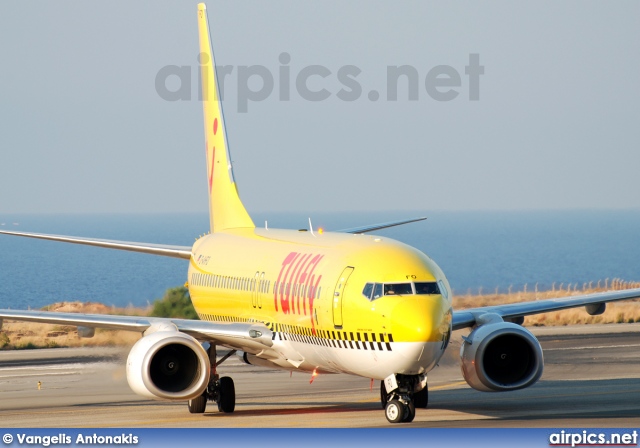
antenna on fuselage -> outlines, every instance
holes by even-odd
[[[314,234],[312,224],[310,216],[308,219],[309,221],[309,229],[311,234],[315,237],[316,235]]]
[[[265,230],[268,230],[268,223],[266,219],[265,222]]]

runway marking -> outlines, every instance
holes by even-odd
[[[75,370],[71,372],[59,372],[51,373],[29,374],[24,374],[6,375],[0,376],[0,380],[4,379],[19,378],[31,377],[50,376],[76,375],[80,375],[83,373]]]
[[[465,381],[459,381],[453,383],[441,385],[439,386],[429,387],[429,391],[440,390],[448,389],[452,388],[456,388],[458,386],[465,385],[468,383]]]
[[[45,365],[37,365],[17,366],[3,367],[0,363],[0,373],[15,370],[32,370],[36,369],[41,370],[53,370],[84,369],[96,368],[100,368],[104,366],[104,363],[71,363],[69,364]]]
[[[557,351],[578,350],[584,350],[593,349],[591,350],[599,349],[622,348],[627,348],[640,347],[640,344],[627,344],[625,345],[615,345],[593,346],[574,347],[554,348],[547,348],[542,351],[546,352],[551,351]]]

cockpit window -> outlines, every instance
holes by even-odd
[[[391,295],[409,295],[413,294],[413,289],[412,291],[411,283],[394,283],[390,284],[384,284],[384,296]]]
[[[448,291],[443,281],[442,280],[438,280],[438,283],[439,289],[444,298],[448,298]]]
[[[374,287],[373,296],[372,300],[374,300],[380,298],[382,295],[382,289],[383,285],[379,283],[376,283]]]
[[[362,292],[363,295],[369,300],[371,300],[372,293],[374,288],[374,284],[372,283],[367,283],[364,288]]]
[[[406,295],[411,295],[415,294],[422,295],[436,295],[441,294],[441,289],[436,282],[416,282],[414,283],[366,283],[362,292],[363,296],[368,300],[373,301],[383,296]]]
[[[428,295],[440,294],[440,291],[437,282],[416,282],[415,285],[416,290],[416,294],[430,294]]]

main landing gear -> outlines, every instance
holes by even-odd
[[[426,377],[416,376],[395,375],[395,387],[391,392],[387,392],[385,381],[381,381],[380,388],[380,395],[382,407],[385,411],[385,416],[390,423],[411,422],[415,419],[415,408],[426,408],[428,404],[428,390]]]
[[[216,346],[211,344],[207,351],[211,365],[211,374],[209,383],[202,395],[188,401],[188,408],[190,413],[204,413],[206,408],[207,401],[212,401],[216,403],[220,412],[231,413],[235,410],[235,389],[233,380],[229,377],[220,377],[217,373],[217,367],[237,351],[233,350],[220,359],[220,361],[216,361]]]

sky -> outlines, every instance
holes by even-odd
[[[225,79],[226,128],[240,195],[249,212],[300,211],[615,209],[640,208],[640,162],[639,3],[578,1],[507,2],[257,1],[210,1],[208,10],[216,63],[232,69]],[[202,111],[197,89],[198,60],[196,3],[171,1],[33,2],[2,1],[0,10],[0,213],[205,212],[207,193]],[[397,100],[391,100],[388,71],[402,65],[417,78],[399,77]],[[474,57],[483,74],[466,74]],[[165,75],[178,67],[188,76]],[[329,98],[315,100],[323,88]]]

